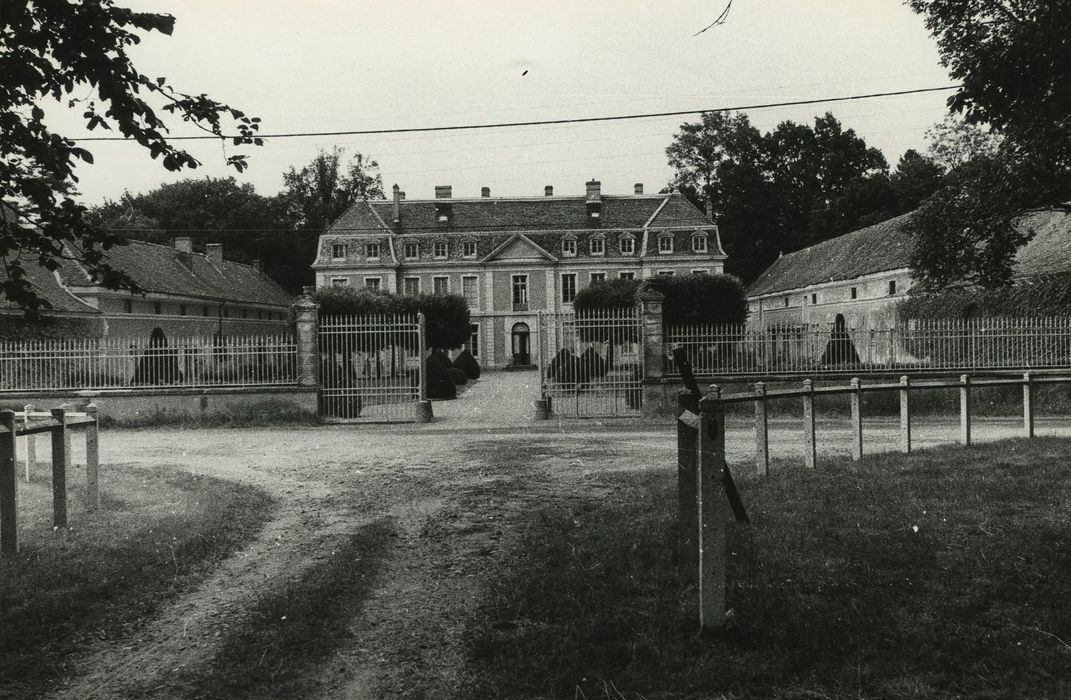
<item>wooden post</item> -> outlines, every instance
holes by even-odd
[[[98,409],[96,405],[92,403],[86,407],[87,416],[92,420],[85,426],[87,483],[86,498],[87,508],[92,511],[98,510],[100,506],[99,479],[99,430]]]
[[[804,443],[804,462],[806,467],[812,469],[816,468],[816,434],[814,406],[813,381],[807,378],[803,383],[804,392],[803,401]]]
[[[698,565],[698,540],[697,481],[699,429],[679,420],[689,412],[697,417],[699,413],[699,397],[689,392],[681,392],[678,396],[677,418],[678,490],[679,536],[679,548],[682,571],[693,573]]]
[[[66,464],[73,469],[75,465],[72,444],[72,437],[69,429],[65,429],[65,444]],[[71,405],[66,403],[60,405],[66,412],[71,412]]]
[[[910,383],[910,378],[905,375],[900,377],[900,387],[899,391],[900,405],[900,451],[905,454],[911,452],[911,427],[909,397]]]
[[[757,473],[761,476],[768,476],[770,462],[769,449],[767,398],[767,390],[764,382],[755,382],[755,389],[756,398],[754,407],[755,415],[756,461]]]
[[[1024,435],[1030,439],[1035,436],[1035,423],[1032,396],[1032,377],[1030,371],[1024,373],[1023,378],[1023,407]]]
[[[850,384],[852,392],[850,396],[851,410],[852,454],[853,460],[860,461],[863,453],[863,440],[861,406],[861,387],[859,378],[852,378]]]
[[[960,443],[965,446],[970,445],[972,441],[971,434],[971,413],[970,398],[971,394],[970,379],[970,375],[964,374],[960,376]]]
[[[17,554],[19,549],[18,541],[16,455],[15,456],[16,436],[15,415],[13,411],[5,410],[0,412],[0,440],[0,554],[7,555]]]
[[[66,408],[61,407],[51,409],[51,416],[60,424],[51,430],[53,496],[53,522],[55,528],[67,528],[67,495],[66,480],[68,433],[66,421]]]
[[[36,466],[36,444],[37,438],[36,434],[30,434],[25,436],[26,445],[25,460],[25,479],[28,484],[31,479],[31,472]],[[33,404],[28,404],[24,407],[24,411],[27,417],[25,420],[25,425],[29,425],[29,414],[33,412],[34,408]]]
[[[698,581],[700,628],[706,630],[718,629],[724,626],[726,613],[726,521],[729,515],[727,500],[722,492],[722,467],[725,447],[724,414],[720,399],[720,389],[713,385],[709,394],[700,400],[699,454],[697,474],[698,548]]]

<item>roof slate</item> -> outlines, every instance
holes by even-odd
[[[24,279],[31,284],[35,293],[41,298],[50,303],[53,311],[97,314],[99,311],[78,299],[68,292],[60,283],[53,272],[49,271],[34,260],[22,260],[21,264],[25,274]],[[18,306],[5,297],[0,296],[0,309],[7,310],[19,310]],[[8,279],[6,269],[0,269],[0,283]]]

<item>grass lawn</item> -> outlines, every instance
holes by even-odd
[[[769,479],[738,479],[753,525],[730,525],[729,604],[736,612],[736,627],[715,637],[698,636],[694,585],[679,573],[675,552],[676,475],[662,471],[613,473],[602,480],[611,494],[597,499],[578,494],[552,500],[532,512],[464,634],[468,658],[464,697],[674,698],[709,697],[1071,697],[1071,443],[1049,438],[962,448],[950,447],[911,455],[875,455],[858,464],[847,461],[824,464],[816,474],[783,463]]]
[[[92,640],[114,638],[128,633],[170,600],[196,585],[222,560],[256,535],[272,508],[272,501],[259,490],[227,481],[163,469],[142,469],[127,465],[102,466],[102,510],[97,514],[85,513],[81,505],[81,482],[71,479],[69,503],[71,529],[54,531],[51,526],[51,489],[47,468],[39,468],[32,484],[19,483],[21,551],[15,558],[0,561],[0,696],[24,698],[43,694],[65,675],[66,657]]]

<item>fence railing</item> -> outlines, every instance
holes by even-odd
[[[1043,318],[991,318],[911,320],[888,326],[849,327],[837,324],[799,325],[760,329],[739,325],[705,325],[667,326],[664,333],[664,353],[667,374],[677,374],[672,357],[672,348],[685,348],[697,375],[751,375],[807,373],[817,372],[850,374],[870,371],[927,370],[1037,369],[1071,367],[1071,317]]]
[[[43,391],[123,388],[150,386],[200,387],[292,384],[296,381],[297,345],[290,335],[265,335],[261,336],[205,336],[161,339],[117,337],[97,339],[56,339],[0,342],[0,391]]]

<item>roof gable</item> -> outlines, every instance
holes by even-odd
[[[523,234],[515,234],[500,245],[484,258],[483,262],[518,260],[528,261],[535,260],[557,260],[554,256]]]

